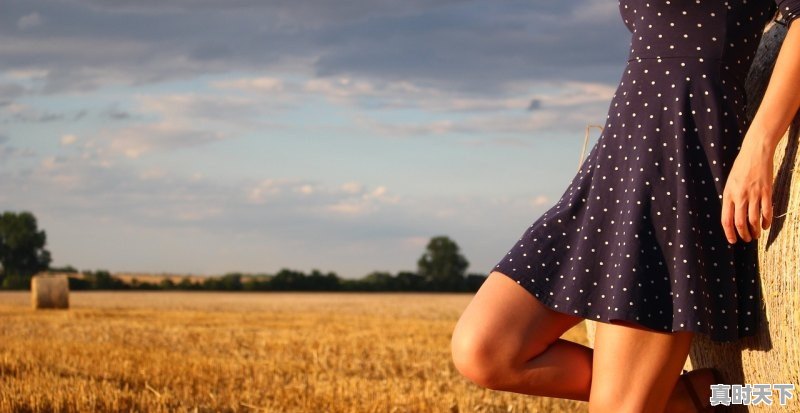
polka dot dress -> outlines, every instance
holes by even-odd
[[[601,322],[624,320],[663,332],[688,331],[706,334],[714,341],[724,342],[755,334],[761,324],[757,240],[728,244],[721,222],[722,195],[726,178],[736,157],[747,127],[744,82],[764,28],[778,8],[786,22],[800,15],[800,0],[766,1],[728,0],[619,0],[619,11],[632,35],[629,58],[609,107],[603,131],[560,199],[528,227],[504,257],[492,268],[512,278],[552,310]]]

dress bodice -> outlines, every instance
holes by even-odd
[[[755,55],[764,28],[779,8],[785,20],[790,22],[800,14],[800,0],[726,0],[663,0],[654,2],[650,0],[619,0],[619,7],[623,22],[632,34],[629,52],[629,61],[644,59],[689,58],[704,60],[714,60],[741,80],[745,77]]]

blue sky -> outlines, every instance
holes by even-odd
[[[530,224],[557,201],[578,169],[586,125],[605,123],[607,108],[624,68],[630,36],[619,15],[618,2],[594,0],[569,2],[416,0],[290,1],[201,0],[187,1],[4,1],[0,21],[0,200],[3,211],[32,211],[46,232],[54,266],[72,265],[79,269],[107,269],[113,272],[164,272],[215,275],[231,271],[274,273],[282,268],[331,271],[350,279],[375,271],[414,270],[429,238],[444,234],[455,240],[470,263],[468,272],[486,274]],[[592,128],[587,153],[600,131]]]

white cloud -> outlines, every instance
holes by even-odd
[[[212,82],[210,86],[219,89],[234,89],[249,92],[268,92],[272,93],[279,92],[283,92],[288,89],[286,81],[280,78],[263,76],[264,77],[243,78],[219,81]]]
[[[400,196],[390,196],[385,186],[380,185],[369,191],[360,190],[360,193],[343,193],[344,197],[329,204],[323,206],[323,210],[348,215],[362,215],[374,212],[380,209],[382,204],[397,204],[400,200]]]
[[[283,104],[253,96],[244,96],[194,93],[175,93],[159,95],[136,95],[133,112],[137,113],[137,117],[159,119],[153,122],[135,124],[101,131],[96,134],[104,149],[98,149],[108,154],[122,155],[130,158],[137,158],[149,152],[187,148],[233,138],[255,131],[274,130],[280,127],[267,115]]]
[[[263,103],[256,98],[233,95],[190,93],[159,95],[139,95],[135,97],[138,110],[165,119],[187,121],[220,121],[224,122],[232,115],[240,116],[244,114],[249,114],[253,115],[262,114]]]
[[[139,172],[139,178],[143,180],[160,179],[166,176],[166,171],[161,168],[157,167],[152,167]]]
[[[66,134],[61,137],[60,141],[61,145],[67,146],[72,144],[76,142],[78,138],[75,135],[71,134]]]
[[[327,78],[315,78],[307,80],[301,85],[275,77],[248,77],[215,82],[211,84],[218,89],[235,89],[243,92],[260,93],[268,92],[271,97],[295,101],[301,101],[315,95],[328,100],[337,105],[361,106],[364,99],[369,99],[369,105],[375,105],[384,108],[413,108],[431,111],[457,111],[498,110],[524,108],[528,103],[528,97],[508,98],[474,97],[462,96],[446,93],[434,87],[425,87],[408,80],[395,81],[391,80],[386,81],[343,76]]]
[[[103,222],[109,234],[126,227],[134,227],[162,240],[189,236],[192,240],[207,237],[210,241],[202,246],[202,250],[212,252],[221,239],[233,246],[243,247],[257,245],[262,248],[252,248],[254,262],[268,258],[286,265],[308,259],[307,252],[325,250],[327,255],[313,257],[320,262],[341,262],[326,260],[347,257],[351,259],[376,251],[372,261],[384,266],[387,260],[377,260],[388,247],[393,256],[407,254],[410,265],[429,239],[428,231],[453,235],[459,240],[482,237],[480,230],[492,234],[513,233],[519,228],[515,226],[536,215],[547,198],[543,196],[511,196],[495,199],[482,195],[455,197],[444,194],[430,197],[397,195],[385,184],[354,181],[322,182],[299,178],[273,178],[257,181],[242,192],[240,184],[230,182],[218,184],[200,179],[199,175],[173,175],[160,167],[138,168],[139,164],[121,162],[112,168],[99,170],[96,142],[80,139],[74,144],[91,154],[88,161],[83,159],[84,152],[68,151],[62,156],[46,156],[30,174],[5,173],[0,168],[0,192],[6,205],[37,205],[42,216],[74,228],[70,234],[54,232],[62,241],[57,250],[71,262],[78,249],[69,252],[70,238],[86,232],[79,221]],[[142,256],[156,257],[163,255],[163,249],[149,237],[142,236],[129,241],[143,244]],[[236,264],[212,253],[202,259],[223,267]],[[102,251],[99,245],[80,243]],[[179,260],[168,265],[186,265]],[[121,259],[110,254],[111,262]],[[540,205],[531,212],[531,203]],[[504,211],[499,219],[497,211]]]
[[[37,79],[46,77],[50,72],[50,70],[45,68],[21,68],[17,69],[13,69],[3,72],[4,76],[6,76],[13,79],[20,80]]]
[[[247,198],[250,202],[257,203],[263,203],[268,201],[273,197],[279,195],[284,189],[284,187],[289,185],[292,181],[281,179],[268,178],[261,181],[253,187],[249,189]]]
[[[27,111],[31,111],[34,109],[27,105],[23,104],[14,102],[12,102],[2,107],[3,111],[13,115],[24,113]]]
[[[571,17],[575,23],[585,22],[592,23],[608,22],[615,23],[620,19],[618,2],[611,2],[604,0],[586,0],[571,10]]]
[[[543,107],[558,107],[573,106],[598,103],[607,105],[616,90],[616,85],[609,85],[604,83],[600,83],[569,81],[553,83],[554,92],[540,97]]]
[[[382,121],[368,115],[357,114],[352,117],[353,123],[359,127],[367,129],[373,132],[373,134],[386,137],[418,137],[430,135],[436,135],[454,132],[465,132],[471,129],[466,127],[470,121],[459,122],[459,123],[449,120],[437,120],[425,122],[401,123],[393,123]]]
[[[108,142],[107,148],[111,153],[118,154],[134,159],[153,151],[174,150],[202,145],[230,138],[230,136],[224,133],[182,124],[171,120],[150,124],[136,125],[119,129],[102,131],[99,135],[104,137]]]
[[[401,242],[402,244],[412,248],[416,248],[421,249],[425,247],[430,241],[430,237],[426,236],[410,236],[402,239]]]
[[[56,166],[55,156],[50,156],[46,157],[41,160],[40,165],[43,169],[49,170],[50,169],[54,169]]]
[[[200,221],[221,215],[224,211],[222,208],[209,206],[193,205],[177,211],[173,214],[176,218],[182,221]]]
[[[42,158],[39,164],[41,169],[34,171],[34,177],[42,182],[46,182],[63,190],[73,190],[83,185],[85,181],[81,173],[75,169],[74,159],[64,156],[53,155]]]
[[[23,30],[41,25],[42,23],[42,18],[38,12],[33,12],[18,19],[17,24],[18,27]]]
[[[391,195],[386,187],[382,185],[378,185],[368,190],[365,184],[352,181],[337,185],[325,185],[318,183],[310,183],[297,179],[290,179],[286,178],[276,179],[264,179],[248,189],[246,199],[252,204],[265,204],[272,203],[284,205],[295,205],[294,210],[302,209],[324,215],[331,212],[350,216],[361,215],[377,211],[384,205],[400,203],[401,198],[396,195]]]
[[[215,113],[228,113],[239,122],[242,113],[250,113],[255,118],[263,118],[263,114],[273,108],[310,101],[318,97],[338,106],[346,106],[357,109],[350,117],[353,127],[367,129],[378,135],[386,137],[415,137],[456,133],[492,136],[499,134],[524,134],[545,130],[573,130],[599,120],[615,90],[614,86],[596,82],[529,80],[510,82],[506,95],[500,93],[494,96],[447,93],[434,87],[424,87],[409,81],[383,81],[345,76],[309,79],[301,86],[281,78],[261,76],[257,77],[245,77],[213,83],[216,88],[237,90],[242,93],[252,93],[252,96],[214,96],[176,95],[140,98],[143,110],[159,113],[170,119],[213,118]],[[387,121],[364,112],[363,107],[386,109],[414,109],[428,114],[427,119],[410,122],[397,122]],[[493,144],[521,144],[502,141],[505,137],[491,138]],[[535,110],[528,110],[533,99],[539,103]],[[269,99],[260,98],[261,94],[267,94]],[[265,101],[273,102],[265,109]],[[442,114],[436,118],[429,115]]]
[[[544,195],[540,195],[531,199],[530,205],[536,207],[542,206],[549,205],[550,201],[550,198]]]
[[[347,182],[341,185],[340,188],[343,192],[350,194],[360,193],[363,189],[363,184],[353,181],[351,182]]]
[[[308,195],[313,193],[315,190],[314,186],[307,184],[305,184],[295,188],[295,191],[304,194]]]

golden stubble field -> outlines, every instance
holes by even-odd
[[[71,292],[69,310],[32,310],[29,292],[0,292],[0,412],[56,411],[327,412],[586,412],[585,402],[537,397],[483,389],[458,374],[450,358],[450,337],[455,323],[473,295],[469,294],[377,293],[134,292]],[[562,337],[586,345],[584,324],[580,323]]]

